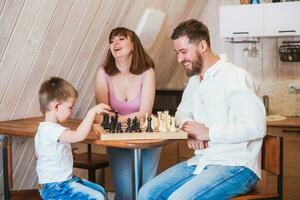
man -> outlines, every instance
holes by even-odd
[[[143,186],[139,194],[139,200],[162,199],[180,200],[197,199],[212,199],[216,200],[227,199],[248,192],[257,182],[261,173],[260,155],[262,143],[266,130],[265,110],[263,104],[255,94],[255,87],[251,77],[245,70],[230,63],[224,55],[215,55],[210,47],[210,40],[208,28],[202,23],[193,19],[181,23],[175,28],[171,37],[178,61],[182,64],[187,74],[190,78],[187,86],[184,91],[182,99],[176,113],[176,122],[182,130],[189,134],[188,147],[195,149],[195,156],[168,169]]]

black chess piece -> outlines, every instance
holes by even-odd
[[[151,126],[152,117],[147,117],[147,125],[146,132],[153,132],[153,130]]]
[[[123,132],[121,126],[121,122],[118,122],[116,128],[116,132],[118,133],[122,133]]]
[[[126,132],[130,132],[128,133],[132,132],[131,125],[131,120],[129,117],[127,120],[127,125]]]
[[[109,129],[109,114],[108,113],[104,113],[103,116],[103,120],[101,124],[101,126],[105,129]]]
[[[141,128],[140,127],[140,122],[138,120],[136,127],[136,132],[142,132]]]
[[[115,132],[116,128],[116,126],[115,117],[113,116],[111,116],[111,119],[109,125],[109,132],[111,133]]]
[[[119,115],[117,111],[115,111],[115,112],[115,119],[116,125],[119,121],[118,122]]]
[[[132,119],[131,129],[132,131],[137,132],[137,126],[138,118],[136,117],[134,117],[133,121]]]

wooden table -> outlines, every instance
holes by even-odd
[[[3,169],[5,168],[8,170],[4,170],[4,180],[9,180],[4,182],[4,195],[5,199],[9,199],[9,188],[12,188],[12,166],[11,143],[11,136],[24,137],[34,137],[38,126],[39,122],[43,121],[43,117],[34,117],[36,118],[31,118],[16,120],[6,121],[0,122],[0,134],[5,135],[4,140],[3,151]],[[137,199],[138,190],[141,186],[142,180],[142,173],[141,150],[148,148],[159,147],[170,143],[172,140],[154,140],[116,141],[101,141],[97,135],[93,132],[92,130],[88,136],[82,143],[92,144],[105,146],[123,148],[132,149],[132,168],[133,172],[132,181],[133,199]],[[76,129],[79,124],[80,124],[81,120],[68,120],[67,122],[62,124],[62,125],[71,129]]]

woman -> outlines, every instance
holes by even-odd
[[[120,114],[119,119],[120,122],[126,122],[127,118],[131,118],[138,117],[139,119],[145,117],[146,113],[151,113],[154,101],[155,91],[155,84],[154,63],[142,46],[138,36],[132,31],[126,28],[120,27],[112,30],[109,37],[109,41],[110,47],[103,67],[98,70],[96,81],[96,102],[109,104],[113,110],[116,110]],[[109,147],[107,150],[112,176],[113,184],[116,191],[115,199],[129,200],[132,199],[131,177],[131,151],[127,149],[115,148]],[[156,174],[160,153],[160,148],[142,149],[142,162],[143,170],[142,179],[144,183],[153,178]]]

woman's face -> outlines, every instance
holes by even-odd
[[[112,54],[115,59],[122,57],[129,57],[131,54],[133,50],[133,43],[128,35],[128,37],[127,37],[119,35],[114,37],[110,40],[110,50]]]

